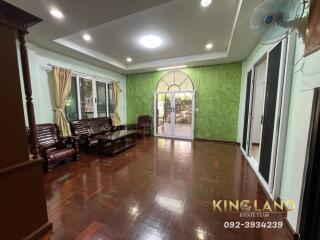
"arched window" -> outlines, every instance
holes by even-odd
[[[190,77],[185,73],[181,71],[171,71],[163,76],[159,81],[156,90],[157,92],[172,91],[193,91],[194,89],[193,83]]]

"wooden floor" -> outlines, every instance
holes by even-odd
[[[89,156],[82,154],[80,161],[63,165],[54,169],[52,173],[45,175],[45,185],[49,216],[54,228],[51,239],[67,240],[76,239],[101,239],[128,240],[135,239],[156,240],[160,239],[181,240],[195,239],[234,240],[249,240],[253,239],[270,240],[283,240],[290,239],[288,230],[284,227],[283,229],[224,229],[223,225],[225,221],[250,221],[259,219],[240,219],[238,214],[231,213],[227,214],[214,213],[212,209],[212,200],[227,199],[235,200],[254,199],[265,201],[266,197],[255,175],[241,155],[238,146],[204,141],[188,141],[151,138],[140,139],[136,146],[112,158],[93,155]],[[272,214],[273,218],[264,221],[283,219],[279,214]]]

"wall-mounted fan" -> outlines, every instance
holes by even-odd
[[[262,35],[261,44],[271,44],[277,42],[281,40],[289,33],[296,28],[298,30],[298,34],[304,39],[305,38],[306,22],[306,17],[304,17],[304,13],[307,1],[303,0],[264,0],[254,11],[250,22],[251,28],[254,29],[257,33]]]

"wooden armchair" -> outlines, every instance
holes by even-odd
[[[138,121],[137,128],[138,134],[143,136],[152,134],[151,133],[152,119],[152,117],[150,116],[146,115],[142,115],[138,117]]]
[[[79,159],[78,146],[78,138],[74,137],[61,137],[59,129],[56,124],[52,124],[48,123],[49,124],[42,124],[36,125],[37,144],[39,151],[40,155],[44,161],[43,163],[44,171],[49,172],[52,170],[52,167],[61,161],[69,159],[77,160]]]

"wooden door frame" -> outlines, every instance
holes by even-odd
[[[300,219],[299,232],[302,240],[316,239],[314,234],[320,229],[316,228],[319,226],[320,222],[319,221],[317,225],[317,220],[315,215],[313,214],[317,212],[315,206],[319,206],[320,202],[320,185],[315,183],[319,183],[320,179],[320,175],[315,171],[320,168],[320,160],[319,162],[320,154],[320,92],[320,88],[314,89],[314,95],[312,111],[309,134],[309,141],[307,150],[305,174],[305,181],[303,193],[302,198],[302,206]]]

